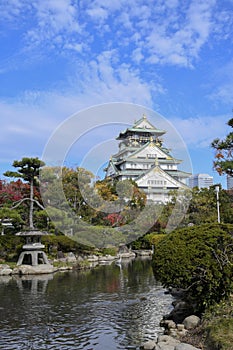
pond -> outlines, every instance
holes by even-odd
[[[89,270],[81,271],[58,272],[54,274],[35,276],[26,276],[0,277],[0,349],[8,350],[17,349],[38,349],[71,350],[75,349],[94,350],[138,349],[143,342],[156,337],[163,330],[158,326],[162,316],[171,310],[172,296],[164,294],[164,290],[154,278],[150,259],[135,259],[122,262],[121,267],[115,264],[99,266]]]

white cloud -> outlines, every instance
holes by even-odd
[[[233,97],[232,93],[233,87],[233,82],[229,83],[225,83],[217,88],[216,91],[209,96],[212,101],[216,104],[216,103],[229,104],[227,105],[233,104]]]
[[[233,104],[233,96],[232,92],[233,88],[233,61],[231,57],[230,61],[219,67],[218,66],[214,72],[214,75],[211,76],[211,81],[210,83],[211,87],[211,91],[209,87],[209,90],[212,92],[207,95],[213,104],[216,104],[229,105]]]
[[[213,28],[216,39],[220,40],[220,41],[228,39],[232,41],[233,27],[233,20],[232,11],[233,11],[232,7],[233,3],[232,0],[225,2],[217,2],[218,7],[217,8],[215,12],[214,18],[214,22],[218,24]]]
[[[97,55],[101,53],[103,44],[105,48],[119,50],[125,45],[125,56],[121,57],[122,62],[127,60],[136,50],[140,50],[143,55],[147,57],[147,63],[156,64],[171,64],[181,66],[191,67],[198,56],[201,49],[213,31],[217,32],[218,23],[213,23],[213,12],[215,8],[215,0],[197,0],[183,4],[176,0],[161,1],[146,3],[142,0],[102,1],[103,0],[87,1],[79,5],[70,0],[53,0],[34,2],[27,0],[11,0],[11,5],[15,4],[15,10],[9,11],[9,16],[14,17],[18,20],[24,13],[25,8],[29,9],[32,20],[27,22],[27,26],[22,25],[27,50],[42,46],[52,50],[59,47],[61,53],[70,50],[80,53],[87,53],[91,51]],[[4,14],[8,12],[9,6],[2,6]],[[134,63],[140,64],[140,60],[136,59]]]
[[[112,68],[111,62],[114,52],[108,51],[98,57],[97,61],[93,61],[82,66],[82,75],[85,79],[80,78],[79,72],[69,81],[69,85],[61,91],[56,90],[46,91],[32,91],[28,90],[18,98],[5,101],[0,101],[1,117],[0,146],[1,152],[0,157],[4,159],[8,158],[9,163],[26,155],[31,156],[31,154],[40,156],[47,141],[51,134],[60,123],[74,113],[85,108],[95,105],[110,102],[127,102],[150,106],[152,105],[152,99],[150,87],[144,82],[140,78],[137,71],[131,71],[127,65],[121,65],[116,69]]]
[[[194,60],[198,57],[200,50],[207,41],[214,28],[212,18],[215,2],[211,0],[207,1],[199,0],[190,3],[189,7],[185,8],[180,7],[172,8],[172,10],[168,8],[164,8],[164,15],[167,14],[166,18],[158,16],[155,22],[150,22],[151,32],[147,38],[147,46],[149,53],[148,61],[154,63],[159,62],[163,64],[167,63],[176,65],[192,67]],[[173,6],[177,5],[176,1]]]
[[[216,138],[223,138],[229,130],[226,124],[227,123],[227,119],[225,115],[220,115],[218,116],[207,116],[187,118],[188,119],[173,118],[172,121],[173,124],[181,135],[185,142],[187,146],[194,149],[203,148],[209,148],[212,141]]]
[[[132,58],[135,62],[140,63],[144,58],[144,54],[143,56],[142,51],[140,47],[136,48],[132,53]]]
[[[108,11],[105,9],[101,7],[94,7],[92,8],[87,10],[87,13],[93,20],[98,22],[99,20],[102,24],[108,17]]]
[[[32,26],[30,30],[28,30],[26,34],[26,38],[31,45],[38,45],[44,42],[47,42],[47,45],[51,43],[65,45],[65,40],[64,33],[81,33],[81,28],[78,22],[77,10],[70,0],[48,0],[44,1],[34,2],[34,13],[36,20],[36,26]],[[50,42],[52,39],[52,43]]]
[[[15,18],[19,17],[19,16],[21,12],[25,6],[26,5],[24,1],[22,0],[7,0],[9,1],[4,1],[0,2],[0,10],[1,16],[0,20],[3,21],[15,22]]]
[[[120,0],[122,1],[116,0],[90,0],[86,2],[86,5],[88,9],[97,9],[102,8],[109,12],[107,13],[112,13],[125,7],[125,5],[129,2],[126,0]]]

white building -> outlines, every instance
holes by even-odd
[[[166,131],[155,128],[147,119],[145,115],[131,127],[121,132],[117,138],[119,141],[119,152],[112,156],[106,168],[106,177],[111,177],[118,180],[132,179],[136,182],[140,189],[144,190],[148,199],[154,202],[166,202],[169,198],[169,191],[182,188],[187,190],[186,180],[190,177],[190,173],[185,172],[178,170],[178,165],[183,161],[173,158],[168,149],[164,147],[160,138]]]
[[[199,174],[192,175],[189,179],[189,187],[194,188],[192,187],[204,188],[208,188],[213,185],[213,177],[207,174],[203,174],[199,173]]]
[[[233,189],[233,177],[228,175],[227,176],[227,190]]]

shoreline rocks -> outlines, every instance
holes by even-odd
[[[9,265],[5,264],[1,264],[0,267],[0,276],[7,276],[11,275],[13,270],[11,269]]]
[[[49,264],[39,264],[35,266],[29,265],[19,265],[12,268],[7,264],[0,264],[0,276],[23,275],[30,275],[46,274],[53,273],[59,271],[64,271],[68,270],[77,269],[92,268],[98,265],[105,264],[110,264],[114,262],[122,261],[129,259],[134,259],[136,255],[131,251],[127,251],[114,256],[110,255],[104,255],[96,256],[98,255],[80,256],[76,256],[71,252],[67,253],[66,255],[61,252],[59,252],[57,259],[51,260]],[[65,266],[53,266],[53,263],[63,263]]]
[[[180,341],[170,336],[162,335],[161,336],[160,335],[156,341],[154,341],[150,340],[144,343],[140,349],[145,350],[202,350],[199,348],[197,348],[187,343],[180,342]]]
[[[0,276],[22,275],[29,275],[48,274],[57,271],[57,269],[53,266],[50,264],[41,264],[36,266],[28,265],[23,265],[17,266],[12,269],[9,265],[5,264],[0,264]]]
[[[170,289],[167,293],[171,294],[177,298],[172,304],[174,307],[172,311],[161,320],[160,325],[164,330],[164,335],[158,336],[157,340],[150,340],[144,343],[141,347],[141,349],[146,350],[199,350],[200,348],[194,346],[181,340],[186,338],[185,337],[189,331],[193,330],[199,326],[202,320],[197,316],[192,313],[194,309],[192,305],[186,301],[181,298],[185,296],[185,291],[181,290],[172,290]]]
[[[146,350],[199,350],[201,349],[180,340],[188,331],[195,328],[199,325],[201,320],[198,316],[194,315],[190,315],[184,319],[183,323],[177,324],[171,320],[162,320],[160,325],[165,328],[164,335],[160,335],[154,340],[149,340],[142,345],[139,349]]]

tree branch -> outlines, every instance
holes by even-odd
[[[24,198],[14,203],[18,203],[17,204],[12,206],[11,209],[14,209],[19,206],[23,202],[27,200],[31,201],[31,200],[37,204],[42,210],[45,210],[45,206],[44,208],[37,200],[28,198]]]

